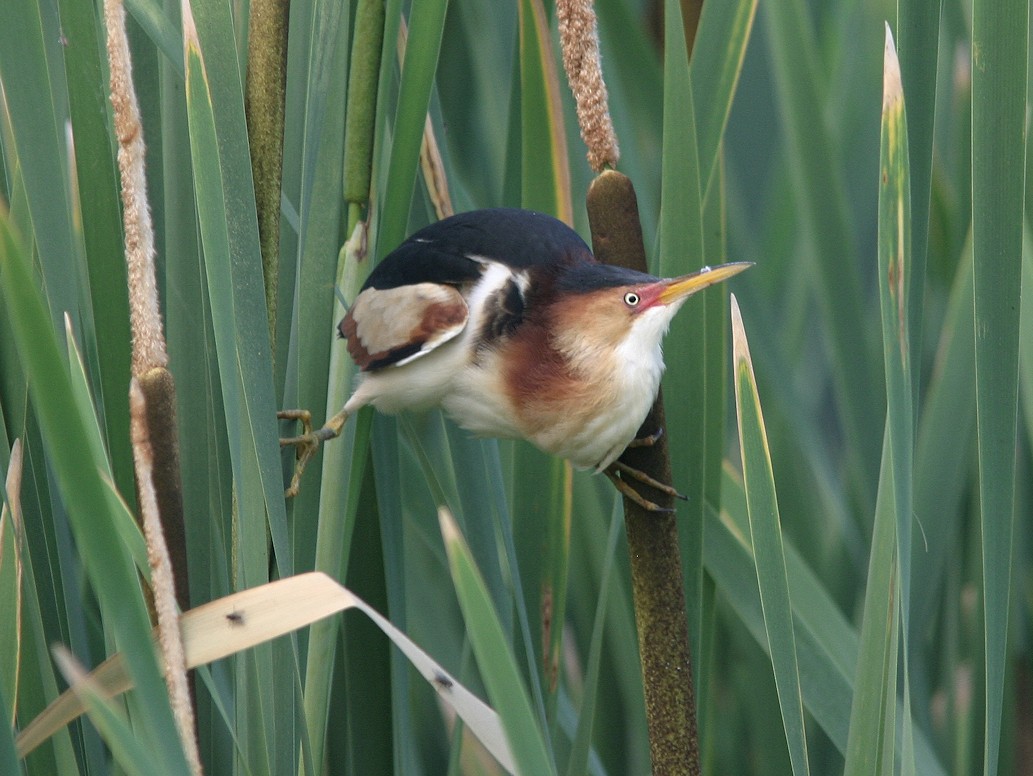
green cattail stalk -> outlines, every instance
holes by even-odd
[[[675,513],[651,513],[625,496],[624,507],[646,708],[653,774],[697,774],[701,773],[692,670],[680,554]],[[588,192],[587,205],[594,254],[600,261],[646,272],[646,258],[635,192],[630,179],[614,171],[605,171],[594,180]],[[670,459],[664,435],[655,445],[627,450],[620,459],[661,482],[670,482],[672,478]],[[638,435],[647,436],[665,427],[662,393],[656,400]],[[644,496],[660,506],[671,508],[672,497],[635,482],[635,489],[645,489]]]
[[[256,202],[271,346],[275,353],[275,329],[279,267],[279,239],[286,73],[286,56],[290,0],[252,0],[249,21],[249,38],[245,98],[245,109]]]
[[[351,204],[364,204],[368,199],[370,189],[377,95],[384,29],[385,12],[383,0],[361,0],[358,5],[350,66],[346,116],[344,162],[344,200]]]

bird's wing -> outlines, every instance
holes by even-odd
[[[487,209],[458,214],[427,226],[415,233],[383,259],[373,270],[363,287],[385,289],[426,282],[457,286],[477,282],[484,271],[483,260],[498,262],[516,270],[530,269],[539,266],[566,266],[585,263],[596,264],[589,248],[573,230],[554,218],[530,211],[513,209]]]
[[[357,365],[365,372],[391,366],[401,366],[423,356],[456,336],[465,328],[470,313],[461,292],[451,286],[425,282],[385,289],[367,288],[359,294],[340,325],[340,335],[346,339],[349,353]]]
[[[490,265],[503,265],[516,275],[541,266],[566,266],[596,262],[584,241],[562,222],[539,213],[513,209],[491,209],[455,215],[419,230],[382,260],[371,273],[339,329],[355,362],[365,371],[407,364],[458,335],[466,326],[471,314],[461,292],[478,284]],[[481,320],[484,327],[482,338],[489,342],[512,333],[522,320],[524,311],[523,287],[515,280],[498,289]]]

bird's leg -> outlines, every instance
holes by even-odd
[[[603,470],[606,475],[620,492],[648,511],[661,512],[669,512],[674,510],[661,507],[653,502],[647,500],[618,475],[618,472],[643,483],[672,497],[687,500],[687,498],[671,486],[661,482],[642,471],[616,460]]]
[[[653,447],[660,439],[664,433],[663,427],[658,427],[653,433],[643,437],[638,437],[633,439],[628,443],[627,448],[632,448]]]
[[[311,413],[306,410],[283,410],[277,413],[277,419],[299,421],[302,425],[302,434],[293,437],[279,438],[280,447],[295,446],[297,460],[290,485],[284,493],[286,499],[297,495],[300,485],[300,480],[306,465],[315,454],[321,443],[339,436],[349,415],[347,411],[342,409],[317,430],[312,430]]]

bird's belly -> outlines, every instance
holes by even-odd
[[[405,410],[419,410],[428,409],[441,405],[443,400],[453,389],[456,377],[465,366],[466,356],[461,344],[453,341],[444,344],[426,356],[401,366],[391,366],[364,374],[349,404],[353,404],[356,408],[368,403],[381,412],[392,414]]]
[[[622,361],[633,368],[601,370],[592,376],[576,380],[566,389],[544,382],[529,392],[515,397],[506,380],[506,372],[496,352],[481,352],[480,358],[470,359],[462,342],[450,342],[435,350],[433,354],[398,368],[390,368],[368,374],[356,394],[359,406],[367,401],[383,412],[392,413],[404,410],[440,406],[459,426],[479,436],[526,439],[547,453],[570,460],[577,469],[604,468],[620,455],[641,426],[655,398],[663,368],[659,354]]]
[[[491,378],[479,370],[470,370],[456,381],[453,388],[442,400],[442,408],[461,427],[479,436],[506,438],[524,438],[547,453],[569,460],[577,469],[603,468],[613,461],[634,437],[649,410],[654,394],[645,394],[646,398],[630,397],[580,412],[569,406],[560,406],[547,401],[539,403],[533,411],[533,421],[528,422],[529,410],[525,407],[522,412],[513,405],[503,390],[495,390],[489,385]]]
[[[609,366],[574,376],[565,385],[558,383],[523,397],[515,414],[520,422],[519,434],[548,453],[570,460],[574,467],[603,469],[619,456],[635,436],[654,401],[664,365],[658,354],[646,353],[629,360],[617,353]],[[628,364],[633,368],[618,368],[621,363]]]
[[[611,401],[599,404],[581,413],[569,410],[552,413],[551,422],[546,422],[538,432],[530,440],[547,452],[569,460],[576,468],[585,469],[592,468],[603,469],[615,460],[635,437],[655,398],[655,389],[646,391],[617,392],[611,395]]]
[[[456,372],[449,392],[442,397],[441,404],[444,411],[461,427],[479,436],[509,438],[518,438],[524,436],[516,421],[516,410],[509,398],[501,379],[500,370],[469,362]]]

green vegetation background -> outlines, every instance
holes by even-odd
[[[604,68],[625,172],[635,182],[652,266],[666,276],[731,259],[757,263],[734,283],[754,371],[736,362],[743,427],[736,431],[727,291],[715,289],[683,310],[666,341],[665,393],[676,484],[692,497],[680,516],[705,773],[1028,774],[1033,757],[1033,506],[1033,337],[1030,257],[1025,203],[1028,6],[1018,1],[705,3],[690,66],[674,41],[679,4],[605,0],[598,4]],[[627,559],[612,487],[516,443],[472,440],[437,414],[391,418],[362,413],[308,470],[299,497],[286,505],[279,494],[293,462],[276,448],[278,407],[310,407],[318,419],[338,408],[353,378],[333,327],[370,266],[338,261],[353,215],[342,198],[342,162],[355,2],[295,0],[290,11],[277,308],[269,335],[244,109],[248,2],[194,1],[200,48],[184,55],[178,1],[130,0],[130,37],[148,147],[147,168],[171,369],[176,379],[192,603],[318,566],[345,582],[478,693],[498,666],[476,663],[437,524],[436,504],[449,504],[471,548],[532,700],[532,719],[556,773],[646,774],[648,750]],[[0,537],[0,765],[2,773],[173,773],[184,767],[147,637],[129,552],[141,545],[108,483],[131,505],[135,502],[127,414],[129,333],[119,200],[100,7],[80,0],[8,0],[0,17],[0,471],[16,438],[25,444],[23,573],[19,579],[8,513]],[[437,213],[417,160],[428,114],[455,210],[510,204],[568,214],[587,237],[584,195],[591,178],[560,65],[554,8],[528,0],[392,1],[388,2],[375,122],[368,254],[374,261]],[[198,731],[207,773],[286,773],[322,761],[325,773],[496,773],[442,711],[434,693],[366,620],[353,613],[198,672]],[[92,722],[79,722],[19,763],[7,721],[22,729],[63,687],[47,648],[58,641],[91,667],[120,647],[133,655],[145,682],[118,707],[133,735],[106,734],[116,766]],[[884,20],[896,32],[907,115],[882,110]],[[743,483],[743,454],[769,456],[777,502],[760,513],[767,472]],[[409,33],[401,66],[398,29],[404,16]]]

